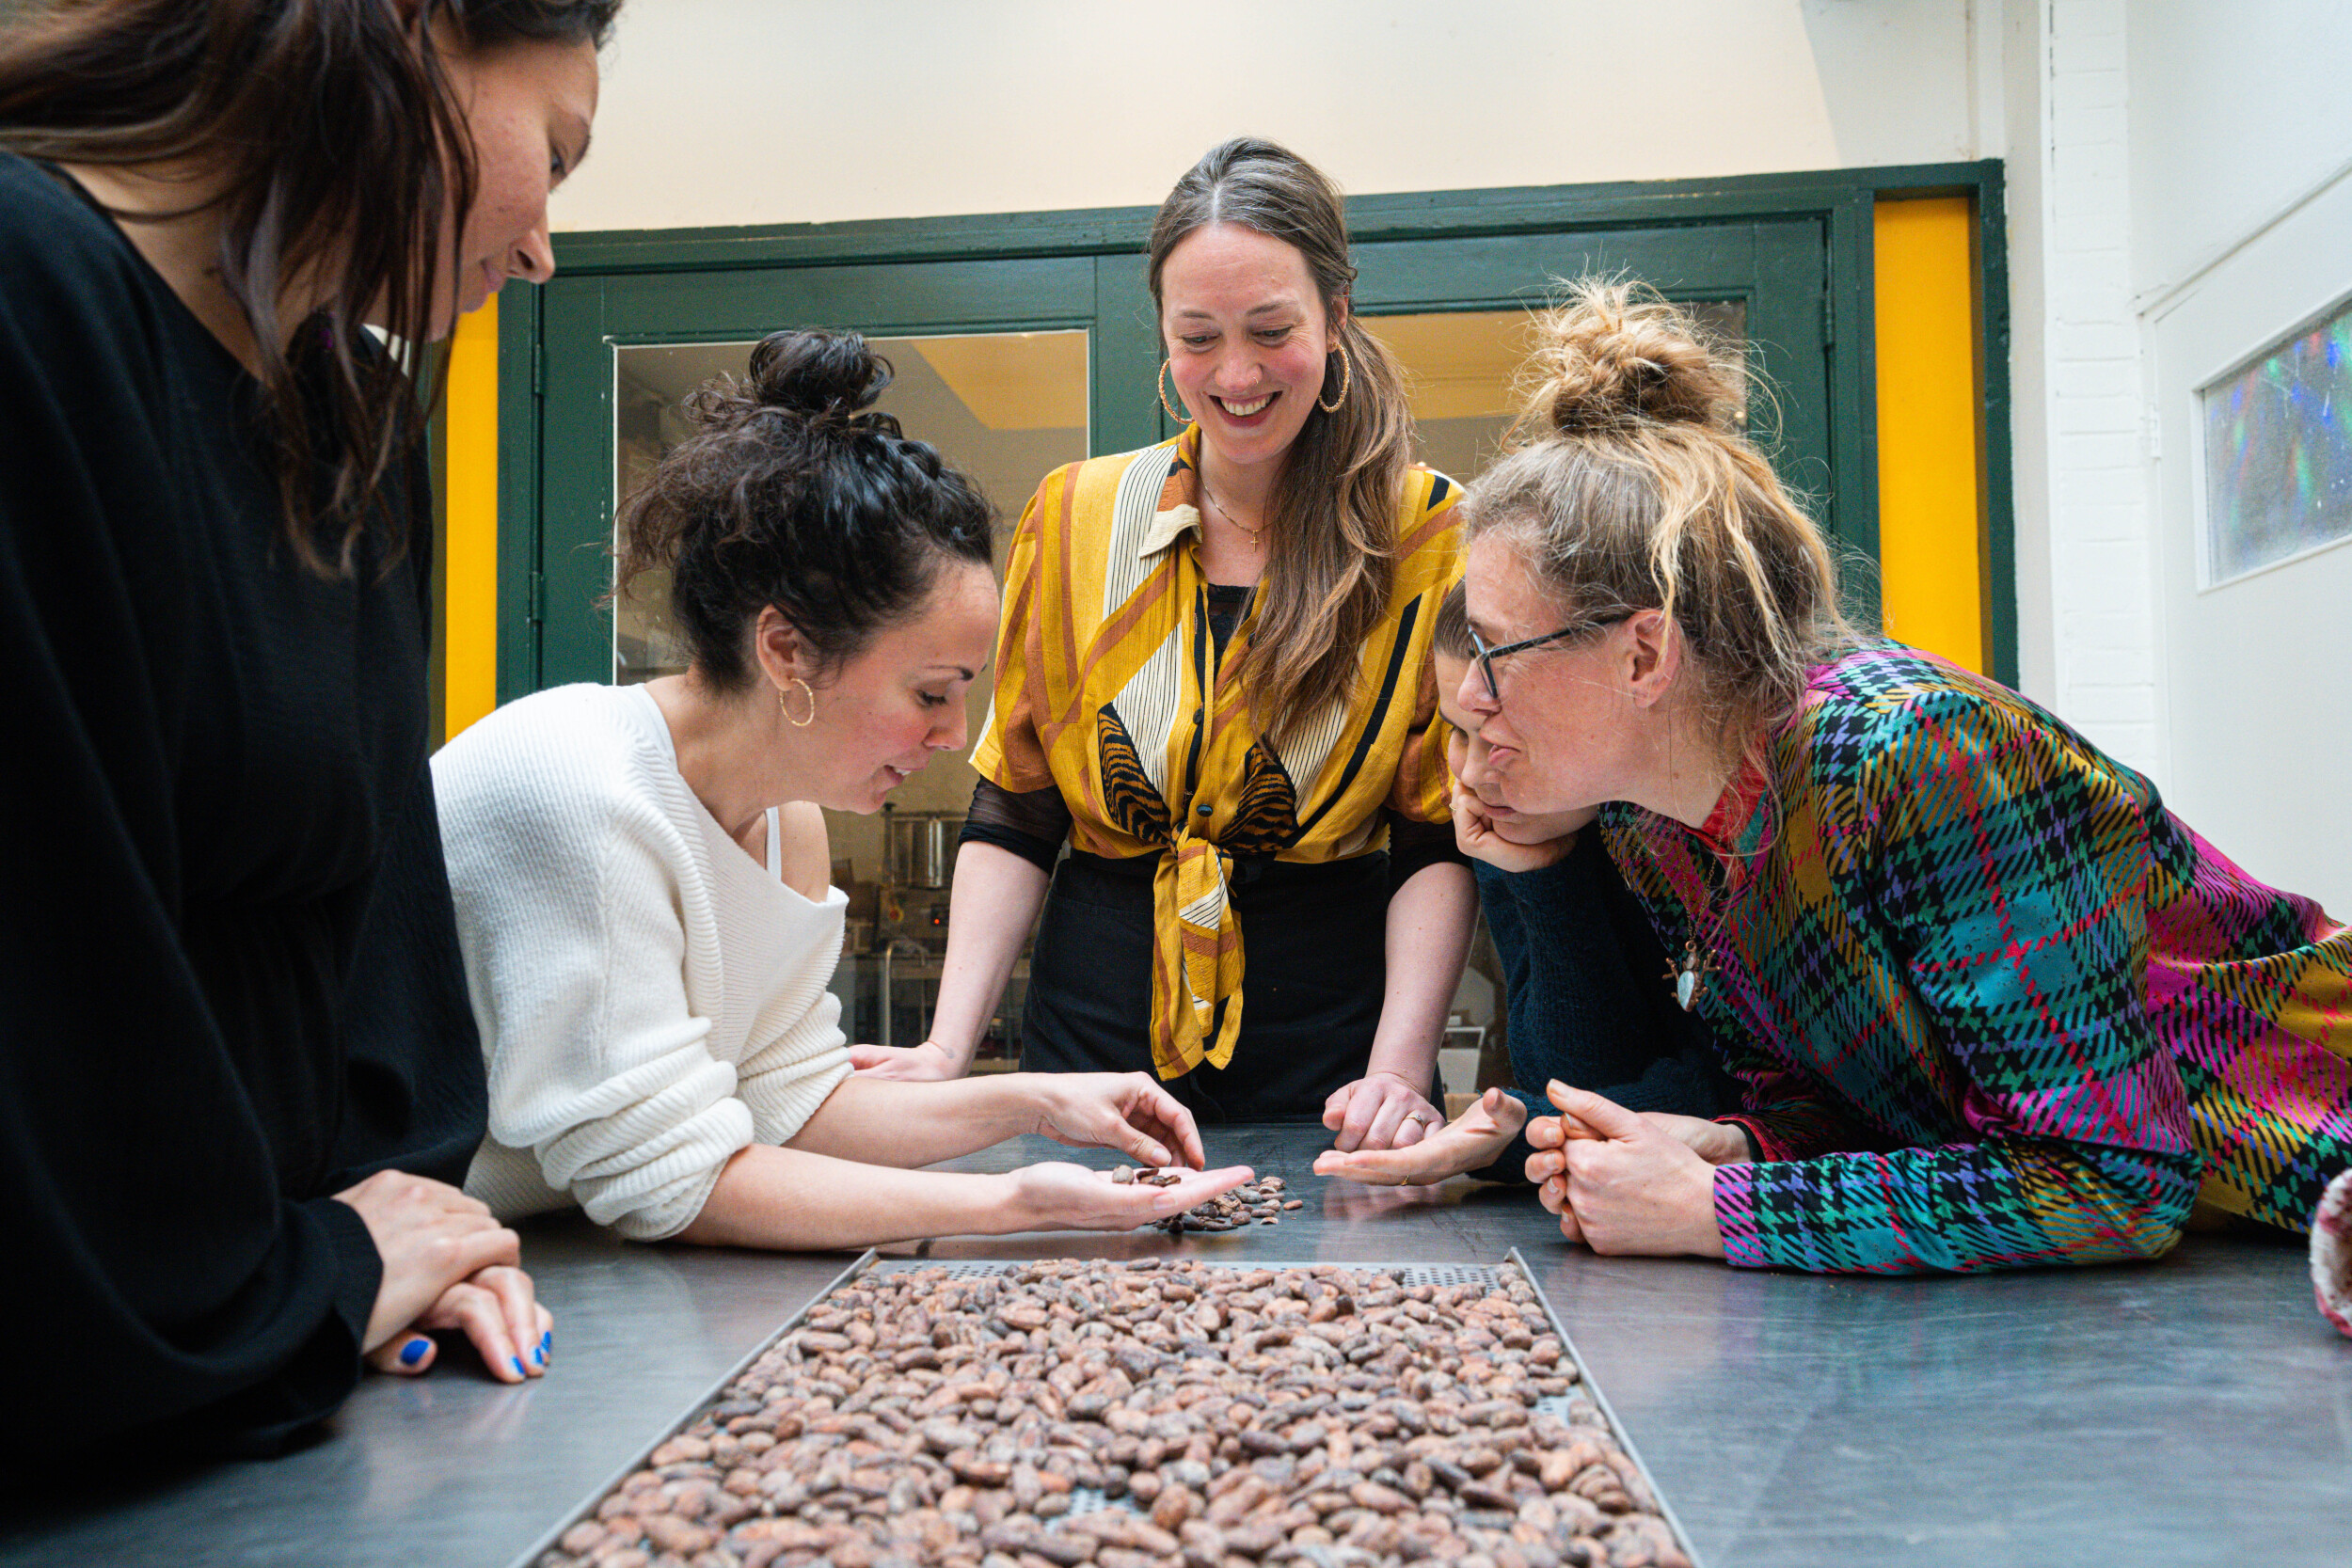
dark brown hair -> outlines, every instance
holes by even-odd
[[[762,610],[772,604],[809,646],[821,671],[836,667],[916,610],[951,560],[991,566],[993,516],[981,491],[927,444],[906,438],[893,416],[869,410],[892,378],[891,366],[856,333],[812,330],[773,332],[754,348],[747,380],[719,376],[689,396],[685,412],[697,432],[667,453],[620,513],[621,569],[616,594],[648,568],[672,569],[671,607],[702,677],[720,692],[740,691],[750,680],[749,638]]]
[[[1540,322],[1537,350],[1524,376],[1528,396],[1503,457],[1470,486],[1464,502],[1470,535],[1497,532],[1517,550],[1569,624],[1597,630],[1643,609],[1661,610],[1683,636],[1700,701],[1728,755],[1738,754],[1758,726],[1794,709],[1810,668],[1855,636],[1840,612],[1834,560],[1814,522],[1788,494],[1762,452],[1737,429],[1743,373],[1686,312],[1639,284],[1586,278]]]
[[[92,0],[39,7],[0,38],[0,148],[37,159],[100,166],[183,165],[218,181],[222,227],[216,267],[254,333],[262,427],[274,448],[288,545],[322,575],[348,575],[387,477],[411,458],[422,435],[413,372],[453,259],[439,253],[445,214],[455,240],[476,192],[471,142],[431,36],[439,24],[469,52],[526,41],[603,44],[621,0]],[[310,274],[333,280],[312,318],[289,325],[278,314],[288,282]],[[409,494],[407,516],[384,518],[388,560],[430,518],[430,494]],[[373,318],[402,353],[382,353],[365,328]]]
[[[1468,620],[1466,584],[1458,579],[1441,599],[1432,622],[1432,650],[1438,655],[1466,660],[1473,657],[1475,652]]]
[[[1327,396],[1349,388],[1337,412],[1311,407],[1277,480],[1265,530],[1267,565],[1256,621],[1240,671],[1261,730],[1276,736],[1331,703],[1349,699],[1358,681],[1360,650],[1387,611],[1396,544],[1396,514],[1410,456],[1411,419],[1398,367],[1350,309],[1326,361]],[[1237,137],[1212,150],[1178,182],[1158,211],[1151,236],[1149,279],[1155,305],[1161,303],[1163,269],[1177,245],[1202,227],[1229,222],[1281,241],[1301,253],[1327,315],[1346,307],[1354,280],[1343,200],[1333,182],[1295,154],[1269,141]]]

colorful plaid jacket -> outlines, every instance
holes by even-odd
[[[2196,1197],[2274,1226],[2303,1228],[2328,1179],[2352,1163],[2352,939],[2312,902],[2257,883],[2163,809],[2153,785],[2017,694],[1929,655],[1876,643],[1814,671],[1801,711],[1778,730],[1698,832],[1621,802],[1601,817],[1608,845],[1672,954],[1695,942],[1710,960],[1697,1000],[1739,1078],[1760,1162],[1717,1170],[1716,1216],[1732,1262],[1823,1271],[1970,1270],[2153,1256],[2171,1246]]]

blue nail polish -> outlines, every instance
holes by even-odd
[[[513,1369],[518,1377],[527,1375],[526,1370],[519,1356],[512,1358]]]
[[[413,1368],[421,1362],[431,1348],[431,1340],[421,1338],[409,1341],[400,1350],[398,1358],[402,1365]]]
[[[552,1350],[552,1332],[549,1330],[543,1332],[541,1346],[543,1350]]]
[[[547,1353],[545,1346],[541,1345],[533,1348],[532,1360],[534,1364],[543,1368],[546,1364]]]

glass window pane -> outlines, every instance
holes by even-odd
[[[2208,578],[2217,584],[2352,535],[2352,303],[2279,341],[2248,367],[2202,389]]]
[[[977,482],[1009,525],[1040,480],[1055,467],[1088,456],[1088,335],[1082,331],[872,339],[896,373],[877,406],[898,418],[909,436],[929,442]],[[616,347],[615,500],[623,499],[644,483],[661,455],[691,433],[681,409],[685,396],[712,376],[745,373],[752,341],[712,343],[626,345]],[[626,685],[683,670],[684,657],[668,618],[668,574],[649,571],[615,604],[613,680]]]
[[[1366,329],[1387,345],[1406,370],[1422,462],[1465,483],[1494,461],[1517,409],[1516,387],[1534,343],[1533,317],[1521,309],[1384,316],[1365,319]],[[1744,300],[1682,302],[1736,359],[1744,361],[1746,309]]]

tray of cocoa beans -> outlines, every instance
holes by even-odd
[[[1379,1568],[1421,1561],[1480,1568],[1692,1568],[1692,1548],[1516,1251],[1499,1266],[1284,1264],[1198,1259],[972,1261],[861,1259],[675,1430],[517,1560],[523,1568]]]

